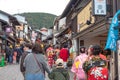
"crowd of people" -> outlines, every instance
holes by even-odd
[[[68,62],[69,58],[71,58],[70,50],[68,49],[67,45],[63,45],[60,49],[58,46],[53,47],[53,45],[49,45],[45,50],[45,54],[42,50],[43,50],[42,46],[41,49],[39,44],[37,47],[32,49],[32,53],[34,54],[31,54],[25,58],[24,62],[25,70],[26,68],[25,73],[28,74],[28,78],[26,77],[25,76],[25,80],[37,80],[41,78],[43,80],[45,79],[45,71],[47,71],[48,75],[48,77],[52,80],[70,80],[70,77],[68,71]],[[75,57],[75,59],[73,59],[73,62],[70,69],[74,74],[74,76],[73,80],[108,80],[109,76],[108,71],[109,73],[109,59],[103,54],[104,52],[107,56],[108,54],[108,52],[102,51],[101,47],[98,45],[90,45],[88,49],[87,49],[84,47],[80,47],[80,51],[78,56]],[[39,48],[39,49],[36,49],[38,46]],[[110,51],[111,50],[106,50],[106,51]],[[44,55],[43,57],[43,53]],[[37,70],[37,74],[36,72]],[[34,73],[34,77],[33,75]],[[40,75],[41,73],[41,77]],[[73,53],[72,54],[73,56]],[[110,53],[109,54],[110,56]],[[31,63],[32,62],[34,63]],[[32,70],[34,71],[31,71]]]
[[[21,55],[22,55],[23,51],[23,46],[18,45],[17,44],[14,48],[12,44],[10,44],[6,46],[4,50],[1,50],[0,55],[4,60],[3,61],[4,65],[7,64],[19,64]]]
[[[88,49],[86,47],[82,46],[81,45],[80,50],[77,56],[74,56],[74,53],[71,46],[69,49],[68,46],[66,44],[61,46],[56,45],[54,46],[51,44],[47,46],[45,46],[42,42],[38,41],[37,40],[34,44],[32,43],[25,43],[25,44],[21,46],[16,46],[13,50],[13,48],[11,45],[6,47],[6,51],[5,52],[6,54],[5,61],[6,59],[9,64],[17,63],[19,64],[20,62],[20,71],[21,71],[23,75],[25,80],[45,80],[45,77],[48,74],[49,79],[52,80],[70,80],[69,70],[74,73],[74,78],[71,80],[108,80],[109,76],[109,57],[111,53],[110,50],[107,50],[103,51],[99,45],[90,45]],[[69,60],[71,60],[71,64],[70,65]],[[47,71],[47,74],[46,73]]]
[[[85,47],[81,47],[80,50],[80,55],[75,58],[73,65],[71,69],[71,71],[75,74],[74,79],[75,80],[108,80],[109,76],[108,71],[109,73],[109,68],[107,67],[111,66],[107,64],[109,64],[109,59],[107,59],[107,58],[104,54],[103,56],[103,51],[101,49],[99,45],[90,45],[87,51],[87,53]],[[105,51],[110,51],[111,50],[107,50]],[[107,53],[106,55],[108,55],[108,52]],[[110,53],[109,54],[110,56]]]
[[[55,80],[69,80],[69,74],[66,68],[67,68],[66,62],[67,64],[67,60],[69,57],[69,52],[66,46],[63,46],[61,49],[61,51],[58,46],[53,47],[51,44],[49,45],[45,48],[42,43],[37,41],[33,44],[29,43],[24,44],[23,51],[24,49],[24,53],[23,53],[21,58],[20,69],[25,79],[26,80],[37,80],[42,79],[40,80],[45,80],[46,73],[45,75],[46,71],[47,73],[49,78]]]

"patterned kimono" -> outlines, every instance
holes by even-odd
[[[71,69],[72,72],[75,73],[77,79],[80,80],[85,80],[86,78],[85,73],[82,67],[84,62],[85,62],[88,56],[84,53],[82,54],[80,54],[80,55],[76,57]],[[76,80],[75,78],[74,80]]]
[[[92,67],[88,73],[88,80],[108,80],[108,69],[107,68],[99,67],[94,67],[93,69]]]
[[[48,64],[50,67],[51,69],[54,63],[53,54],[53,48],[48,48],[47,51],[48,63]]]
[[[88,80],[108,80],[108,69],[106,67],[106,61],[104,60],[99,57],[99,58],[94,57],[90,60],[85,62],[83,66],[83,67],[87,74]]]

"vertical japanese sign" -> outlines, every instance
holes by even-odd
[[[93,0],[93,15],[106,15],[106,0]]]

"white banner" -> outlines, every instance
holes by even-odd
[[[106,15],[106,10],[107,12],[106,7],[106,0],[93,0],[93,9],[94,15]]]

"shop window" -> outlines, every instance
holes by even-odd
[[[80,46],[84,46],[84,40],[80,40]]]

